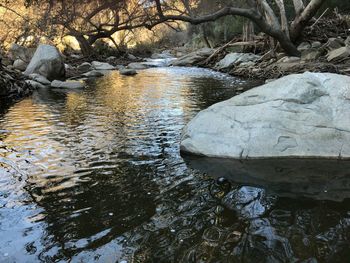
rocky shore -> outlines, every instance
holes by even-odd
[[[93,58],[85,58],[78,54],[62,55],[55,47],[48,45],[40,45],[35,49],[30,49],[14,44],[12,46],[3,62],[1,73],[1,85],[0,97],[9,99],[19,98],[31,93],[34,89],[47,87],[71,89],[82,88],[86,86],[89,79],[103,76],[112,70],[119,70],[120,74],[127,76],[134,76],[141,70],[151,67],[166,66],[190,66],[205,67],[239,77],[244,78],[264,80],[268,82],[291,74],[308,72],[324,72],[350,75],[350,36],[346,37],[333,37],[320,41],[302,42],[298,47],[302,57],[290,57],[283,53],[268,52],[264,54],[259,54],[235,52],[230,52],[229,44],[226,48],[211,49],[207,48],[191,51],[183,47],[175,48],[154,54],[149,58],[137,57],[131,54],[127,54],[122,57],[111,56],[97,60]]]

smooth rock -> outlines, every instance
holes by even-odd
[[[143,63],[134,63],[136,62],[128,64],[127,68],[137,70],[147,69],[149,67]]]
[[[214,49],[206,48],[204,48],[191,53],[190,53],[175,60],[171,63],[171,65],[176,66],[190,66],[195,65],[200,62],[204,60],[210,56],[214,51]]]
[[[32,80],[35,81],[44,85],[51,85],[51,81],[50,81],[43,76],[40,75],[40,74],[32,73],[34,74],[30,74],[28,77]]]
[[[344,47],[343,47],[330,51],[327,56],[327,61],[329,62],[333,62],[345,59],[350,57],[350,47],[346,47],[348,46]]]
[[[21,59],[16,59],[18,60],[15,60],[13,64],[13,68],[21,71],[27,70],[26,69],[28,65],[29,64]]]
[[[80,64],[77,68],[79,72],[84,73],[92,70],[92,65],[90,63],[86,62],[85,62],[81,64]]]
[[[250,90],[221,103],[216,104],[201,112],[185,127],[181,141],[181,150],[188,153],[212,157],[235,158],[233,159],[256,158],[298,157],[305,158],[317,157],[332,158],[350,158],[350,77],[341,75],[326,73],[307,73],[287,76],[259,87]]]
[[[255,62],[260,59],[260,56],[250,53],[232,53],[228,54],[220,61],[215,65],[215,68],[219,70],[222,70],[238,66],[241,64],[243,64],[243,65],[247,63]]]
[[[48,45],[40,45],[35,52],[33,57],[24,73],[25,75],[29,75],[35,73],[37,73],[45,77],[49,80],[59,79],[64,78],[65,74],[65,67],[61,55],[56,47]]]
[[[120,69],[119,71],[121,75],[130,76],[136,75],[137,74],[136,70],[132,69]]]
[[[311,43],[311,48],[316,48],[314,49],[319,48],[322,46],[322,43],[318,41],[315,41]]]
[[[91,64],[93,69],[94,68],[96,70],[113,70],[116,68],[108,63],[103,62],[93,61]]]
[[[96,70],[92,70],[92,71],[87,72],[81,75],[84,77],[90,78],[101,77],[105,75],[101,72]]]
[[[85,86],[85,84],[81,82],[77,81],[63,81],[55,80],[51,83],[51,87],[54,88],[60,88],[75,89],[84,88]]]
[[[311,48],[311,44],[307,42],[302,42],[297,48],[299,52],[300,50],[300,52]]]

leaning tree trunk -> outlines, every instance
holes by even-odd
[[[89,56],[94,53],[92,45],[89,42],[84,36],[78,35],[80,36],[75,36],[75,37],[79,44],[81,51],[84,56]]]

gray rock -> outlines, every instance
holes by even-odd
[[[25,62],[29,63],[35,51],[34,49],[30,49],[14,43],[15,44],[12,44],[9,50],[8,55],[11,60],[15,61],[19,59]]]
[[[307,42],[303,42],[296,48],[301,52],[303,51],[311,48],[311,44]]]
[[[169,52],[169,51],[161,53],[156,53],[152,54],[151,59],[166,59],[173,58],[173,57]]]
[[[70,57],[74,59],[80,59],[83,57],[81,55],[75,54],[71,54]]]
[[[338,49],[344,46],[344,41],[342,39],[336,38],[329,38],[327,42],[323,47],[324,48],[331,51],[331,50]]]
[[[25,71],[28,65],[29,64],[21,59],[16,59],[18,60],[15,60],[13,64],[13,68],[21,71]]]
[[[263,215],[266,212],[267,208],[262,204],[262,200],[264,195],[264,190],[258,188],[252,187],[246,186],[248,187],[242,187],[238,189],[232,191],[227,194],[223,200],[224,205],[231,210],[235,210],[240,216],[251,219],[252,218],[256,218]]]
[[[81,75],[84,77],[90,78],[101,77],[105,75],[101,72],[96,70],[92,70],[92,71],[87,72]]]
[[[185,152],[212,157],[221,157],[238,159],[249,158],[300,157],[350,158],[350,92],[349,87],[350,77],[341,75],[326,73],[308,73],[291,75],[245,92],[229,100],[216,104],[201,112],[188,124],[184,130],[181,141],[181,150]]]
[[[128,59],[134,61],[139,59],[135,56],[131,54],[127,54],[127,57]]]
[[[30,73],[29,78],[32,80],[36,82],[40,83],[44,85],[51,85],[51,81],[50,81],[43,76],[42,76],[39,74],[33,73],[35,74],[31,74]]]
[[[44,88],[46,87],[42,84],[33,80],[26,80],[24,81],[35,89],[40,88]]]
[[[136,75],[137,74],[136,70],[132,69],[120,69],[119,71],[121,75],[130,76]]]
[[[92,65],[90,63],[86,62],[85,62],[81,64],[80,64],[77,68],[79,72],[84,73],[92,70]]]
[[[314,41],[313,43],[312,41],[311,48],[321,48],[322,44],[322,43],[318,41]]]
[[[55,80],[51,83],[51,87],[54,88],[58,88],[75,89],[84,88],[85,86],[85,84],[81,82],[77,81],[63,81]]]
[[[93,69],[94,68],[96,70],[115,70],[115,67],[109,64],[109,63],[94,61],[91,63]]]
[[[186,55],[179,58],[175,60],[171,63],[171,65],[176,66],[190,66],[195,65],[200,62],[204,60],[210,56],[214,51],[214,49],[206,48],[204,48]]]
[[[260,59],[260,56],[254,54],[248,53],[231,53],[229,54],[228,54],[220,61],[215,65],[215,68],[219,70],[222,70],[238,66],[241,64],[243,64],[243,65],[249,62],[255,62]]]
[[[24,73],[25,75],[29,75],[35,73],[37,73],[45,77],[50,80],[64,78],[65,74],[65,68],[62,57],[59,52],[55,47],[48,45],[40,45],[35,52],[33,57]]]
[[[148,67],[146,64],[142,63],[134,63],[136,62],[128,64],[127,68],[137,70],[147,69]]]
[[[65,68],[66,71],[73,70],[74,69],[72,65],[68,64],[64,64]]]
[[[331,51],[328,53],[327,58],[328,62],[334,62],[342,60],[350,57],[350,47],[345,46],[347,47],[342,47]]]
[[[321,56],[321,51],[318,49],[310,48],[312,49],[309,49],[302,51],[301,60],[304,61],[313,61],[317,59]]]
[[[276,62],[278,63],[299,63],[301,59],[300,57],[292,57],[287,56],[283,57]]]

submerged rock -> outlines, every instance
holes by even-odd
[[[26,80],[26,83],[33,87],[34,89],[41,88],[45,88],[45,85],[42,84],[36,81],[32,80]]]
[[[56,88],[60,88],[75,89],[84,88],[85,86],[85,84],[79,81],[63,81],[55,80],[51,83],[51,87]]]
[[[239,189],[234,190],[227,194],[223,200],[223,204],[228,208],[237,212],[241,217],[248,218],[256,218],[261,216],[265,213],[268,208],[264,206],[263,201],[264,194],[264,190],[258,188],[252,187],[246,186],[248,187],[242,187]]]
[[[119,71],[121,75],[132,76],[137,74],[136,70],[132,69],[127,69],[123,68],[125,69],[120,69]]]
[[[291,75],[250,90],[229,100],[216,104],[201,112],[186,126],[182,135],[181,148],[183,152],[213,157],[223,157],[239,159],[247,158],[302,157],[350,158],[350,91],[349,87],[350,77],[327,73],[308,73]]]
[[[51,83],[51,81],[50,81],[43,76],[42,76],[39,74],[33,73],[35,74],[31,74],[30,73],[29,78],[32,80],[36,82],[40,83],[44,85],[50,85]]]
[[[65,75],[65,68],[63,60],[57,48],[49,45],[39,45],[33,57],[24,73],[25,75],[29,75],[35,73],[37,73],[45,77],[50,80],[59,79],[63,78]]]
[[[84,77],[90,78],[101,77],[105,75],[101,72],[96,70],[92,70],[92,71],[87,72],[81,75]]]

